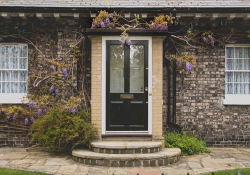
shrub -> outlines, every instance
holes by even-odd
[[[208,153],[211,152],[206,146],[206,144],[203,140],[199,139],[196,138],[195,135],[191,134],[180,133],[174,132],[168,132],[170,133],[166,133],[164,137],[165,137],[165,146],[168,148],[180,148],[182,153],[180,154],[185,155],[192,155],[201,153],[206,152]]]
[[[61,151],[65,151],[65,150],[69,151],[79,145],[88,146],[90,140],[92,140],[97,133],[96,129],[91,123],[90,119],[90,115],[83,110],[79,111],[76,113],[72,113],[62,108],[56,107],[58,108],[51,109],[42,117],[37,119],[31,126],[31,133],[30,131],[31,138],[31,142],[34,143],[38,142],[40,144],[45,147],[49,147],[50,152]]]

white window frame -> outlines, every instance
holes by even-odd
[[[27,93],[1,93],[0,91],[0,104],[21,104],[24,99],[27,95]],[[28,53],[28,44],[22,43],[0,43],[0,46],[27,46],[27,69],[1,69],[0,67],[0,71],[5,70],[14,71],[12,70],[21,71],[27,71],[28,73],[28,60],[29,62]],[[19,65],[19,53],[18,51],[18,67]],[[28,80],[27,82],[27,91],[28,89]],[[2,53],[0,53],[0,57],[2,57]],[[3,75],[1,73],[0,77],[1,76]],[[1,82],[2,81],[2,77],[1,78]],[[1,48],[0,51],[2,51]],[[22,56],[21,58],[23,58]],[[2,89],[2,86],[1,87]]]
[[[225,94],[224,105],[250,105],[250,94],[226,94],[226,88],[225,90]],[[227,61],[226,54],[226,48],[229,47],[250,47],[250,44],[227,44],[225,47],[225,76],[226,76],[226,72],[250,72],[250,70],[231,70],[227,71],[226,68],[226,59]],[[226,87],[226,77],[225,78],[225,89]],[[234,50],[234,56],[235,54],[235,48]],[[234,85],[233,83],[233,87],[234,89]],[[235,60],[235,57],[234,58]],[[235,67],[235,64],[234,65]],[[234,80],[233,81],[234,83]]]

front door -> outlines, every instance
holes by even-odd
[[[107,50],[106,65],[106,131],[148,131],[148,41],[132,41],[133,44],[129,46],[127,45],[121,45],[120,41],[106,41]]]

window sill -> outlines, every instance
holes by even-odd
[[[250,105],[250,94],[240,94],[238,95],[234,94],[232,95],[225,95],[224,103],[222,104],[227,105]]]
[[[0,94],[0,104],[22,104],[23,97],[24,98],[27,94],[28,93],[23,93],[11,94],[5,93],[7,94]]]

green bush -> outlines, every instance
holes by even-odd
[[[52,108],[43,116],[35,121],[31,126],[31,133],[30,131],[31,139],[31,143],[37,143],[45,147],[49,148],[50,152],[61,151],[65,151],[65,150],[69,151],[78,146],[88,146],[90,140],[91,140],[97,135],[97,131],[91,123],[90,115],[83,110],[79,111],[74,114],[69,112],[62,108]]]
[[[191,134],[180,133],[174,132],[168,132],[170,133],[166,133],[164,137],[165,137],[165,146],[168,148],[180,148],[182,153],[180,154],[185,155],[192,155],[201,153],[206,152],[208,153],[211,152],[206,146],[206,144],[205,142],[201,140],[196,138],[195,135]]]

